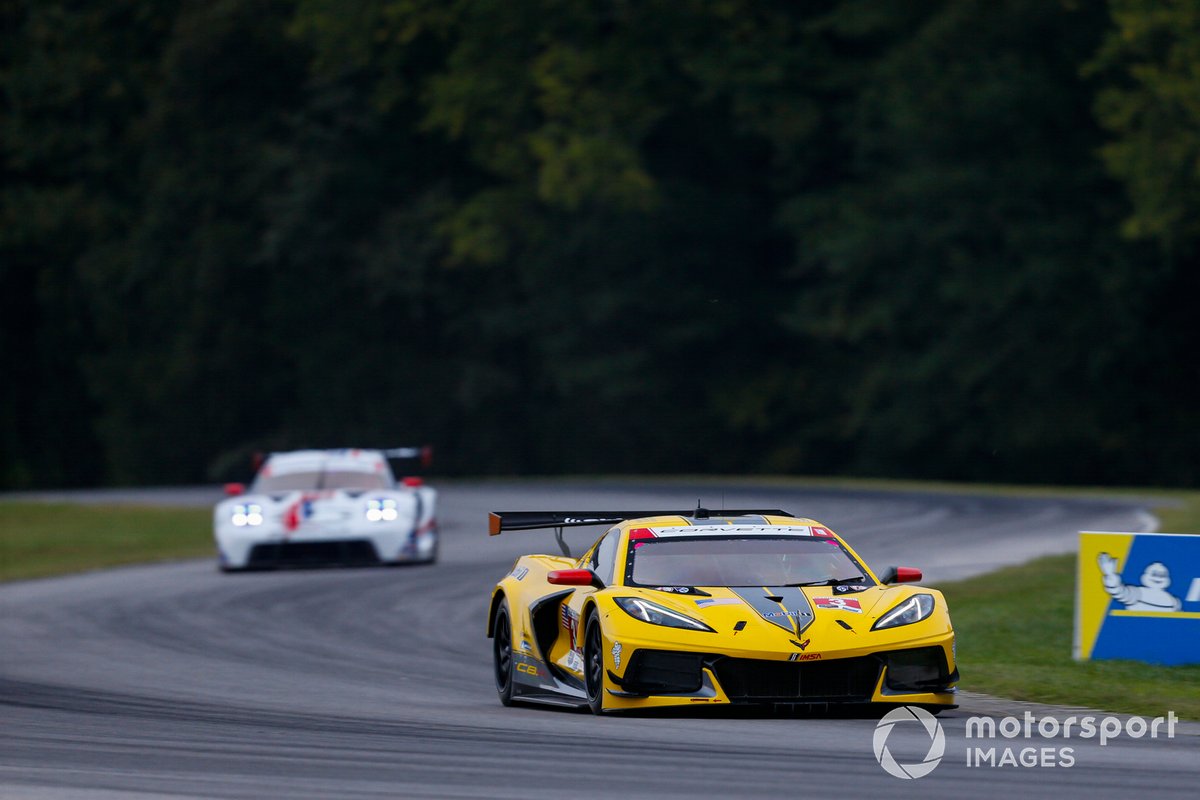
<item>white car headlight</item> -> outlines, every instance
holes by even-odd
[[[886,613],[873,625],[872,630],[889,628],[911,624],[925,619],[931,615],[934,609],[935,602],[933,596],[929,594],[922,593],[914,595],[902,602]]]
[[[389,522],[394,521],[399,517],[397,500],[390,498],[372,499],[367,500],[365,515],[367,520],[373,522]]]
[[[652,602],[640,598],[630,597],[618,597],[613,600],[621,609],[631,616],[647,623],[672,627],[713,632],[713,629],[701,622]]]
[[[238,504],[233,507],[231,515],[231,521],[233,525],[237,527],[256,526],[262,525],[264,521],[263,510],[261,506],[257,504],[251,503],[249,504]]]

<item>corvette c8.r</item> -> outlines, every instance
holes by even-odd
[[[936,711],[955,705],[957,673],[953,630],[944,597],[937,590],[901,584],[922,578],[918,569],[892,568],[877,576],[844,540],[820,522],[774,510],[708,512],[700,508],[692,512],[494,512],[489,533],[555,527],[561,547],[563,527],[604,524],[609,528],[581,558],[552,555],[523,555],[493,590],[486,631],[492,641],[497,692],[503,705],[518,701],[589,707],[596,713],[657,707],[744,704],[819,706],[850,704],[915,704]]]

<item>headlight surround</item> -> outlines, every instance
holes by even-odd
[[[371,522],[388,522],[395,521],[398,517],[398,504],[396,500],[392,498],[375,498],[367,500],[365,512],[366,519]]]
[[[635,597],[618,597],[613,600],[623,611],[638,620],[652,624],[684,629],[710,632],[714,632],[712,628],[697,620],[647,600]]]
[[[924,593],[918,593],[906,599],[881,616],[877,622],[873,625],[872,630],[886,629],[916,623],[929,617],[933,612],[935,605],[935,601],[932,595]]]
[[[263,524],[264,520],[263,511],[261,505],[254,503],[238,504],[233,507],[231,514],[231,522],[236,527],[258,526]]]

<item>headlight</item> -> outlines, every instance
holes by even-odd
[[[896,627],[911,624],[927,618],[932,614],[934,607],[934,599],[932,595],[923,593],[914,595],[901,603],[883,615],[873,626],[873,630]]]
[[[234,506],[232,510],[231,519],[232,524],[237,527],[256,526],[263,524],[264,520],[261,506],[257,504],[240,504]]]
[[[368,499],[365,514],[367,520],[372,522],[387,521],[395,521],[398,517],[398,505],[395,499],[388,498],[384,499]]]
[[[640,598],[628,597],[613,598],[617,605],[624,611],[635,618],[647,623],[678,628],[713,632],[713,629],[701,622],[652,602]]]

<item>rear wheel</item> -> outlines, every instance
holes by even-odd
[[[432,534],[433,536],[433,546],[429,555],[423,562],[426,564],[432,564],[436,563],[438,557],[438,553],[440,537],[435,527]]]
[[[505,706],[511,705],[513,696],[513,684],[514,668],[510,619],[507,602],[503,600],[498,606],[493,619],[493,649],[496,686],[500,701]]]
[[[604,714],[604,678],[603,637],[599,619],[594,611],[589,615],[585,630],[584,660],[585,664],[585,685],[588,704],[594,714]]]

